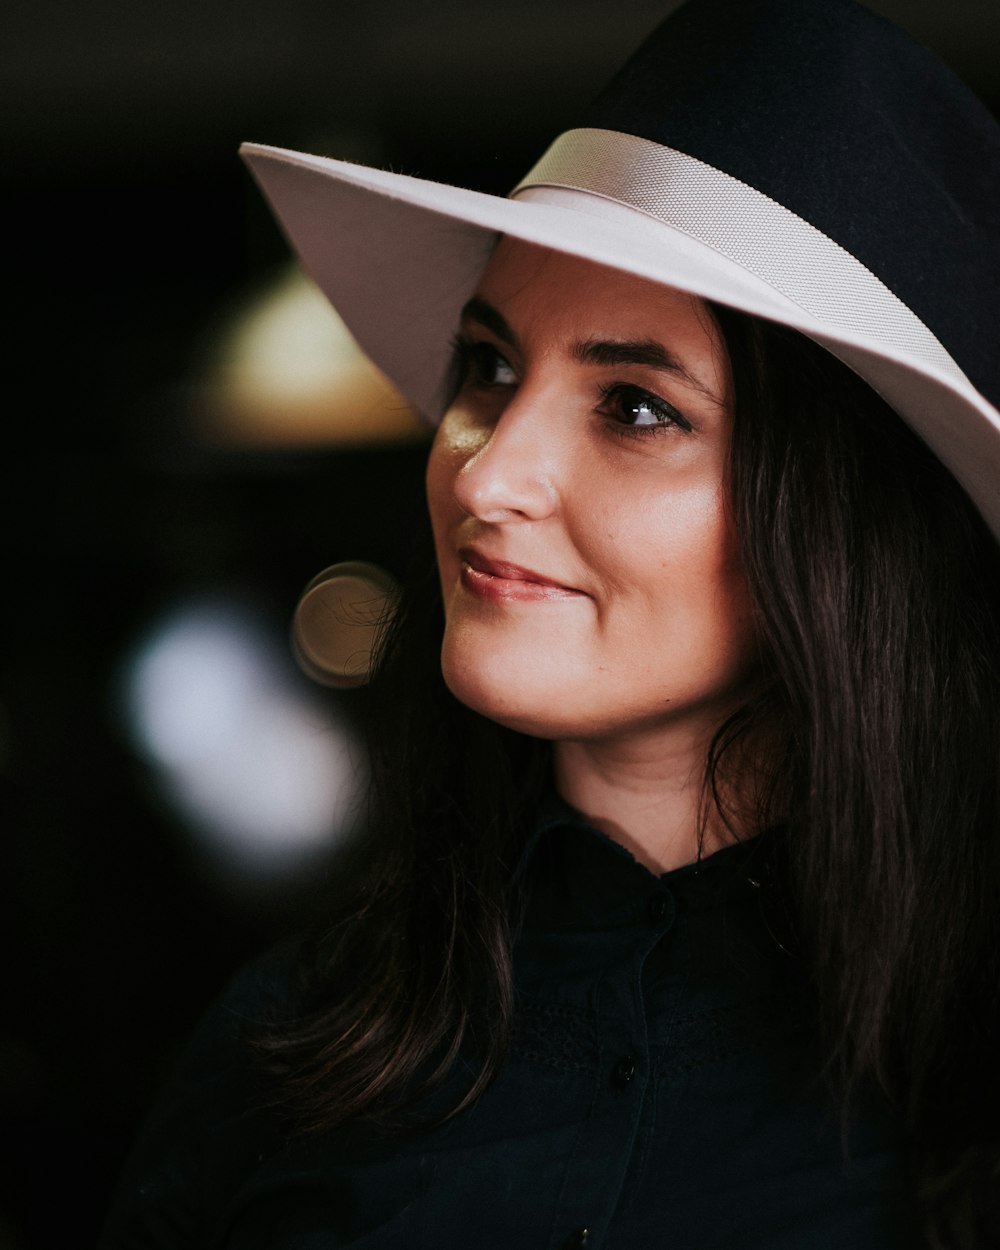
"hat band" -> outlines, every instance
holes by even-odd
[[[511,194],[514,198],[541,186],[581,191],[613,200],[668,225],[705,244],[772,287],[826,327],[840,329],[880,347],[895,349],[905,358],[921,360],[934,369],[967,383],[966,376],[934,334],[873,272],[831,238],[782,205],[747,184],[691,156],[639,137],[615,131],[589,128],[568,131],[559,137]]]

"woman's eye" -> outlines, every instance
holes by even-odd
[[[677,426],[686,431],[691,431],[693,427],[674,406],[638,386],[626,384],[616,384],[602,389],[602,414],[623,426],[638,431],[644,429],[652,430],[658,427]]]
[[[458,337],[454,340],[454,350],[458,387],[473,386],[486,387],[515,385],[518,379],[511,365],[493,345],[484,341],[474,342]]]

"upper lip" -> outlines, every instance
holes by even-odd
[[[472,569],[499,578],[527,582],[569,590],[576,590],[565,583],[511,562],[490,557],[473,547],[463,547],[458,552],[460,559],[467,563]]]

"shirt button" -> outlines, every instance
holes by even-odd
[[[586,1227],[581,1227],[571,1233],[564,1243],[564,1250],[574,1250],[585,1247],[589,1244],[590,1230]]]
[[[612,1076],[613,1083],[619,1088],[623,1088],[629,1084],[635,1075],[636,1069],[636,1065],[634,1059],[630,1056],[623,1056],[617,1063],[613,1069]]]
[[[661,923],[667,916],[669,909],[669,901],[667,896],[662,894],[658,894],[652,896],[649,900],[647,908],[647,913],[650,921],[655,924]]]

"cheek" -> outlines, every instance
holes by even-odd
[[[602,536],[600,561],[606,572],[609,605],[629,604],[635,616],[630,634],[648,645],[649,635],[664,632],[674,647],[745,652],[744,637],[752,632],[752,608],[739,554],[739,548],[717,480],[694,483],[665,497],[652,492],[625,519],[605,511],[598,533]],[[607,628],[615,630],[622,621],[608,619]]]
[[[437,433],[428,458],[425,479],[426,498],[439,557],[441,539],[457,509],[454,490],[455,479],[464,462],[444,436],[442,427]]]
[[[699,589],[721,584],[737,574],[739,567],[737,547],[716,476],[695,475],[685,482],[672,483],[669,492],[653,487],[645,491],[616,492],[609,495],[605,508],[596,494],[590,494],[591,550],[607,571],[609,582],[621,589],[642,589],[655,602],[668,593],[696,597]]]
[[[450,618],[450,599],[458,578],[459,568],[457,533],[459,526],[469,516],[459,502],[456,490],[456,481],[476,449],[469,447],[469,439],[462,437],[464,425],[451,413],[447,414],[437,432],[429,454],[425,476],[426,495],[446,619]]]
[[[483,433],[457,409],[453,408],[445,414],[436,432],[428,458],[425,480],[428,503],[432,518],[454,514],[460,510],[455,497],[455,483],[459,473],[482,447]]]
[[[706,545],[705,583],[711,592],[711,598],[705,605],[705,612],[714,635],[714,647],[735,674],[744,673],[755,665],[758,657],[758,638],[755,612],[742,564],[738,540],[725,509],[720,509],[712,546]]]

